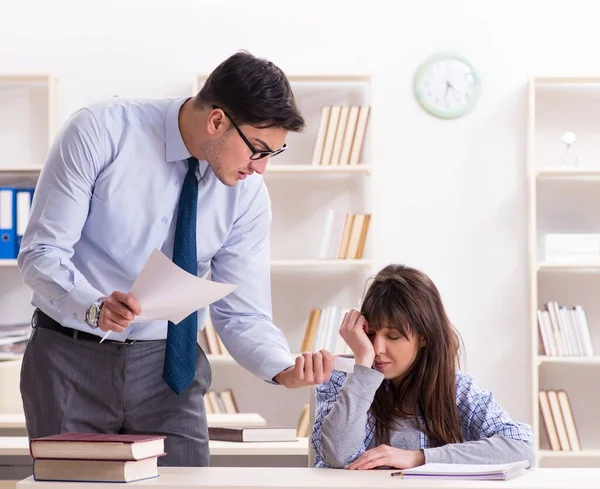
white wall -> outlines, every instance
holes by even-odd
[[[113,0],[96,1],[0,0],[0,72],[52,72],[60,78],[60,121],[83,104],[108,96],[171,96],[189,93],[194,74],[209,71],[223,59],[242,47],[272,60],[291,73],[370,72],[374,78],[373,138],[377,203],[372,227],[377,268],[389,262],[403,262],[427,271],[440,287],[451,318],[464,338],[470,371],[480,385],[491,388],[514,417],[530,421],[530,351],[527,318],[525,175],[525,115],[526,79],[533,74],[599,74],[600,68],[598,19],[600,2],[575,0],[543,1],[430,0],[387,2],[230,0],[222,2],[172,0],[168,2]],[[419,62],[438,49],[452,49],[468,56],[482,72],[484,92],[480,104],[469,117],[451,122],[433,119],[417,107],[411,93],[412,76]]]

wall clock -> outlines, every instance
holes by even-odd
[[[464,116],[473,110],[481,96],[481,82],[480,77],[472,64],[460,55],[449,53],[437,53],[426,60],[419,66],[414,78],[414,91],[416,99],[423,109],[434,116],[445,119],[452,119]]]

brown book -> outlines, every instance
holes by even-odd
[[[158,477],[157,456],[136,461],[84,460],[33,459],[33,476],[36,481],[105,482],[131,482]]]
[[[301,347],[300,353],[313,351],[316,335],[317,329],[320,319],[321,311],[320,309],[312,309],[310,312]]]
[[[560,451],[561,449],[558,437],[548,398],[548,393],[542,389],[538,393],[540,408],[542,416],[552,451]]]
[[[561,450],[566,451],[571,451],[571,448],[568,437],[564,420],[561,412],[557,394],[556,390],[547,390],[548,398],[552,414],[555,424],[558,437],[560,444]]]
[[[92,460],[118,460],[123,461],[144,459],[164,454],[164,442],[165,436],[153,435],[100,434],[95,433],[84,433],[70,432],[46,437],[30,439],[30,452],[33,459],[69,459]]]
[[[226,389],[221,392],[221,397],[223,401],[225,408],[225,412],[233,414],[239,413],[238,405],[233,394],[232,389]]]
[[[363,230],[365,219],[365,214],[355,214],[352,224],[348,246],[344,258],[349,259],[355,259],[357,255],[360,241]]]
[[[332,106],[330,111],[326,135],[323,148],[323,152],[321,160],[322,165],[331,165],[331,159],[338,126],[341,109],[341,106]]]
[[[309,437],[309,404],[305,404],[302,409],[300,417],[298,422],[297,433],[297,437]]]
[[[365,214],[361,233],[357,252],[354,258],[359,259],[363,259],[364,250],[366,242],[371,216],[370,214]]]
[[[265,442],[288,441],[297,441],[297,428],[235,428],[209,427],[209,440],[236,442]]]
[[[219,355],[221,352],[219,347],[219,343],[216,331],[213,325],[211,320],[209,319],[206,324],[204,328],[206,344],[207,344],[209,350],[207,353],[215,355]]]
[[[330,106],[324,106],[321,110],[320,122],[313,151],[312,165],[321,165],[324,146],[327,132],[329,119],[331,108]]]
[[[344,136],[340,158],[340,165],[345,165],[349,164],[351,151],[356,129],[357,122],[360,108],[359,106],[352,106],[349,112],[348,119],[345,131]]]
[[[211,390],[210,390],[206,393],[205,397],[205,401],[206,400],[210,403],[212,411],[215,414],[222,413],[224,412],[221,408],[219,401],[219,397],[215,391]]]
[[[345,223],[344,225],[342,238],[339,249],[337,259],[344,259],[346,258],[354,219],[355,215],[350,213],[346,215]]]
[[[340,110],[338,125],[334,142],[330,162],[331,165],[340,165],[340,158],[342,150],[342,145],[344,140],[350,107],[346,106],[342,106]]]
[[[370,106],[361,106],[359,114],[352,146],[349,162],[350,165],[355,165],[360,163],[364,143],[366,135],[367,125],[370,112]]]
[[[579,437],[571,407],[568,395],[565,390],[559,390],[557,393],[558,400],[565,425],[568,438],[572,451],[581,451],[581,447]]]

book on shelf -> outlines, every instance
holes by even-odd
[[[556,451],[572,451],[576,452],[581,451],[581,446],[578,432],[568,395],[565,390],[540,390],[538,393],[539,403],[543,421],[550,445],[551,450]]]
[[[600,261],[600,234],[594,233],[547,233],[544,238],[544,254],[546,262],[570,263],[574,264],[579,263],[584,263],[592,261]]]
[[[576,305],[572,307],[562,306],[556,301],[550,301],[544,304],[544,309],[537,309],[539,348],[538,353],[547,356],[581,356],[590,357],[595,355],[591,339],[586,313],[582,306]]]
[[[343,354],[352,353],[339,333],[339,329],[345,313],[349,311],[349,308],[341,308],[338,306],[334,305],[318,309],[312,309],[309,314],[307,321],[301,346],[301,352],[318,351],[325,349],[334,354]]]
[[[304,404],[301,411],[297,426],[297,437],[301,438],[302,437],[309,437],[310,433],[309,434],[310,429],[309,422],[310,424],[309,415],[309,404]]]
[[[219,392],[210,389],[205,395],[204,399],[205,401],[205,409],[207,414],[219,414],[223,413],[236,414],[240,412],[234,395],[232,389],[225,389]]]
[[[213,325],[209,315],[205,325],[199,338],[201,346],[206,353],[212,355],[230,355]]]
[[[422,479],[427,478],[461,480],[509,480],[519,476],[523,475],[530,465],[528,460],[518,461],[518,462],[503,464],[462,464],[440,463],[429,463],[409,469],[405,469],[397,472],[392,472],[392,474],[406,478]]]
[[[313,151],[312,165],[356,165],[360,163],[365,139],[370,112],[370,106],[366,105],[341,106],[336,105],[321,107],[320,121]]]
[[[120,482],[127,482],[158,477],[158,458],[165,455],[164,448],[164,435],[144,435],[77,433],[69,432],[30,440],[30,452],[33,459],[33,476],[35,480],[42,481]]]
[[[362,259],[363,257],[369,228],[371,219],[371,214],[349,213],[341,213],[329,208],[326,218],[323,239],[321,247],[320,258],[327,259]]]
[[[247,428],[236,428],[208,427],[209,436],[209,440],[235,442],[276,442],[297,441],[297,428],[289,427],[279,428],[275,427]]]

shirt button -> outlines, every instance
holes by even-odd
[[[174,183],[175,186],[179,186],[180,183],[179,180],[175,180]]]
[[[167,223],[168,220],[167,217],[163,217],[162,216],[161,221],[163,224]]]

